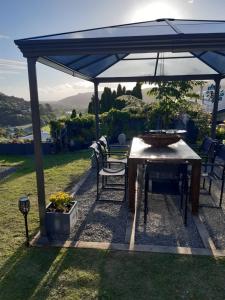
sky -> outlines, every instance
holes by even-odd
[[[29,91],[26,60],[20,51],[14,43],[15,39],[79,30],[97,27],[152,20],[160,18],[201,19],[225,20],[224,14],[225,8],[225,0],[114,0],[21,0],[17,1],[13,0],[0,0],[0,92],[29,100]],[[49,101],[59,100],[66,97],[83,92],[93,92],[93,84],[89,82],[81,80],[37,63],[38,87],[39,97],[40,101]],[[127,84],[127,88],[132,88],[132,84]],[[104,89],[101,84],[100,89]],[[112,89],[116,86],[112,84]]]

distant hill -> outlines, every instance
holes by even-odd
[[[86,112],[88,108],[88,105],[91,100],[91,98],[93,94],[92,92],[88,92],[84,93],[80,93],[76,95],[70,96],[57,101],[51,102],[49,102],[52,108],[55,110],[71,111],[72,109],[76,109],[77,111]],[[148,103],[152,102],[153,98],[154,97],[151,97],[147,96],[147,91],[150,89],[143,89],[142,92],[143,96],[143,100]],[[101,96],[102,92],[99,92],[99,99]]]
[[[67,111],[72,111],[70,110],[75,109],[78,111],[82,112],[86,112],[88,108],[88,105],[91,100],[91,98],[93,94],[92,92],[87,92],[85,93],[81,93],[67,97],[57,101],[51,102],[50,103],[50,104],[53,109]],[[101,97],[102,92],[99,92],[99,97]]]
[[[24,98],[20,98],[13,96],[9,96],[4,94],[0,92],[0,127],[11,126],[19,126],[29,124],[31,123],[31,113],[30,102],[23,99]],[[47,121],[49,117],[52,113],[51,106],[47,104],[40,104],[40,109],[41,119]]]
[[[18,98],[13,96],[8,96],[2,93],[0,93],[0,126],[12,126],[23,125],[31,123],[31,118],[30,103],[22,98]]]

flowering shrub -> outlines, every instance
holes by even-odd
[[[58,212],[68,212],[72,204],[70,203],[73,201],[73,197],[69,194],[65,192],[57,192],[52,194],[51,193],[49,200],[52,204],[53,205],[51,205],[54,210]]]

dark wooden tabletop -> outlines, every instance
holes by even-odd
[[[152,147],[144,142],[142,139],[138,138],[133,138],[129,155],[129,159],[153,160],[168,161],[173,160],[171,161],[186,160],[190,161],[195,160],[201,160],[200,156],[189,147],[182,139],[178,142],[173,144],[166,147],[162,147],[158,148]]]

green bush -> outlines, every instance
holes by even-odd
[[[139,114],[131,113],[131,111],[129,111],[112,109],[107,113],[105,113],[101,115],[100,119],[101,129],[101,133],[110,137],[112,141],[116,141],[119,134],[121,133],[125,133],[128,139],[133,137],[135,135],[139,134],[143,132],[145,128],[146,118],[142,116]]]
[[[102,113],[99,117],[100,123],[100,133],[109,136],[112,142],[117,141],[117,138],[120,133],[125,133],[128,139],[130,139],[147,130],[156,128],[159,116],[162,118],[163,124],[165,126],[171,126],[173,120],[178,119],[185,111],[195,123],[199,129],[199,134],[198,138],[200,139],[209,133],[210,119],[210,115],[204,111],[200,105],[191,102],[174,100],[155,102],[151,104],[146,104],[142,101],[135,101],[132,99],[127,99],[127,104],[124,108],[124,99],[119,99],[118,101],[120,109],[116,109],[114,108],[107,112]],[[66,118],[51,122],[51,133],[55,140],[63,146],[67,145],[73,148],[81,148],[90,145],[93,140],[95,140],[95,116],[91,114],[83,114],[83,115],[65,119]]]
[[[92,142],[95,137],[95,119],[93,115],[87,114],[82,115],[73,118],[65,118],[50,122],[51,135],[54,139],[55,142],[61,145],[61,148],[67,146],[75,149],[79,149],[88,145]]]
[[[225,124],[220,124],[222,125],[218,125],[216,129],[216,139],[220,140],[221,141],[225,140]]]

